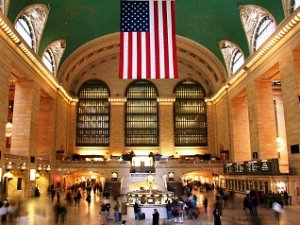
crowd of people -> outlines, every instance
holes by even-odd
[[[203,194],[201,198],[202,202],[199,202],[199,196],[195,190],[187,187],[184,195],[175,197],[167,200],[165,207],[168,223],[182,223],[186,220],[195,220],[199,218],[200,213],[212,213],[215,225],[222,225],[222,219],[223,211],[227,208],[230,201],[233,205],[235,199],[234,192],[229,190],[225,192],[221,187],[214,190],[215,201],[209,203],[208,198],[212,190],[203,188],[198,190]],[[88,209],[94,197],[97,193],[101,199],[100,212],[100,224],[105,225],[109,221],[120,222],[125,225],[127,220],[122,219],[121,207],[118,196],[113,199],[101,195],[101,191],[93,186],[88,186],[79,185],[73,185],[64,192],[60,189],[56,188],[52,185],[49,189],[49,195],[53,203],[53,213],[55,223],[64,225],[69,207],[81,207],[82,203],[81,199],[84,197]],[[279,221],[284,204],[288,203],[287,192],[277,193],[268,193],[267,195],[260,191],[247,190],[243,199],[241,207],[244,210],[245,218],[256,218],[259,214],[259,206],[267,206],[274,211],[275,218]],[[2,223],[11,222],[23,212],[20,205],[6,199],[0,202],[0,213]],[[134,205],[134,218],[137,220],[146,218],[142,213],[140,204],[137,200]],[[152,215],[152,224],[157,225],[164,220],[160,219],[160,212],[155,208]]]

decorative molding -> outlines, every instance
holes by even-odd
[[[79,100],[76,98],[72,98],[62,86],[58,82],[52,75],[41,60],[39,56],[30,48],[29,48],[27,44],[22,42],[23,40],[20,35],[15,29],[14,27],[6,17],[0,13],[0,38],[14,51],[24,60],[26,64],[27,62],[31,68],[36,71],[37,75],[47,84],[51,87],[56,89],[56,92],[60,94],[64,99],[68,103],[76,102]]]
[[[241,5],[240,8],[240,15],[243,27],[247,38],[248,44],[248,46],[250,54],[253,54],[254,50],[254,43],[255,33],[257,28],[259,24],[262,19],[263,18],[267,16],[271,18],[274,22],[276,25],[276,21],[272,14],[262,7],[255,5]]]
[[[119,33],[114,33],[96,39],[87,43],[75,51],[66,59],[58,73],[58,76],[62,82],[63,86],[67,89],[71,91],[72,85],[77,84],[79,80],[81,80],[82,75],[89,73],[89,69],[94,67],[109,60],[115,60],[119,53]],[[179,64],[184,63],[183,65],[188,67],[202,77],[205,76],[205,85],[209,84],[209,90],[215,90],[221,86],[227,79],[226,71],[224,67],[217,57],[207,49],[201,45],[181,36],[177,36],[177,44],[178,60]],[[189,64],[185,63],[189,61]]]
[[[300,30],[299,23],[300,25],[300,8],[298,8],[291,16],[277,27],[275,31],[271,36],[259,49],[259,50],[254,53],[248,58],[246,59],[244,68],[240,70],[233,76],[230,79],[226,84],[221,87],[215,95],[210,98],[206,98],[206,102],[212,102],[216,101],[222,97],[232,85],[236,85],[244,78],[248,75],[247,70],[251,69],[255,65],[275,46],[279,43],[278,42],[285,38],[289,33],[295,29],[294,34]]]
[[[230,41],[226,40],[223,40],[219,42],[219,47],[223,56],[227,70],[228,76],[232,75],[232,65],[233,55],[238,49],[244,56],[244,54],[240,47],[236,44]]]
[[[194,72],[194,74],[199,76],[202,82],[200,82],[203,87],[208,95],[213,93],[214,87],[215,87],[212,82],[211,79],[207,79],[209,78],[208,74],[204,73],[201,69],[193,64],[189,61],[184,59],[178,59],[178,63],[185,66],[186,67],[190,69]]]
[[[177,50],[182,53],[188,55],[190,57],[194,58],[194,59],[202,64],[203,64],[203,66],[207,68],[207,69],[212,75],[215,81],[216,82],[220,81],[218,76],[211,66],[204,60],[198,55],[195,54],[191,52],[186,49],[185,49],[178,47]]]
[[[178,57],[181,58],[186,56],[180,56],[182,53],[187,56],[193,58],[191,59],[195,60],[194,64],[197,65],[195,62],[202,64],[205,67],[212,73],[215,80],[215,82],[219,82],[223,83],[226,81],[227,77],[226,71],[223,64],[220,61],[217,56],[216,56],[208,49],[204,46],[194,41],[184,37],[177,35],[177,45]]]
[[[35,51],[38,52],[40,42],[43,31],[49,14],[50,8],[48,5],[42,4],[33,4],[25,8],[18,14],[17,19],[22,15],[25,15],[29,20],[32,26],[35,37]]]
[[[60,63],[60,61],[62,57],[66,47],[66,41],[65,39],[61,39],[53,42],[46,48],[44,52],[48,49],[50,49],[52,51],[54,58],[54,63],[55,63],[54,67],[55,69],[54,73],[56,76],[58,68]]]

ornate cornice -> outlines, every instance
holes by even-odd
[[[71,54],[71,55],[63,64],[59,73],[60,81],[61,79],[63,85],[66,89],[71,90],[73,85],[78,83],[81,79],[82,75],[88,74],[90,68],[92,68],[102,63],[105,63],[109,60],[114,60],[114,63],[119,54],[119,33],[107,35],[96,39],[86,44]],[[226,71],[221,63],[211,52],[202,46],[194,42],[180,36],[177,36],[177,44],[178,60],[179,64],[189,68],[198,75],[204,76],[205,85],[209,84],[209,90],[215,90],[225,82],[226,78]]]

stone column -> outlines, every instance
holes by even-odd
[[[288,54],[280,59],[280,73],[282,93],[285,123],[286,127],[287,145],[289,156],[289,164],[290,174],[295,175],[299,175],[300,173],[299,154],[291,154],[291,149],[290,151],[292,145],[299,146],[300,144],[300,110],[299,106],[300,86],[300,51],[295,51],[289,54]]]
[[[40,88],[37,84],[32,81],[26,81],[22,80],[16,82],[15,89],[14,111],[13,116],[13,127],[12,136],[11,153],[13,154],[25,156],[35,156],[36,152],[37,144],[37,136],[39,116],[40,102]]]
[[[217,143],[217,139],[216,122],[216,115],[215,111],[216,111],[215,107],[211,102],[207,102],[207,109],[206,107],[207,113],[207,123],[208,141],[208,149],[210,149],[212,154],[217,156],[218,155],[219,155]]]
[[[55,103],[53,99],[54,98],[46,97],[41,97],[39,115],[38,127],[37,140],[37,146],[36,155],[37,157],[45,159],[49,159],[49,160],[53,158],[53,154],[55,147]]]
[[[38,127],[40,107],[40,88],[37,84],[32,81],[24,80],[17,80],[15,87],[14,112],[13,113],[13,129],[12,133],[11,154],[23,156],[28,156],[27,161],[27,169],[25,170],[24,181],[24,197],[31,197],[33,193],[33,190],[36,184],[35,179],[30,180],[30,171],[36,169],[36,153],[37,147]]]
[[[9,89],[10,83],[10,66],[9,62],[2,64],[2,62],[0,62],[0,97],[1,95],[0,102],[0,106],[1,104],[0,111],[0,150],[2,153],[6,151],[6,135],[5,137],[6,130],[6,126],[8,114]]]
[[[236,96],[238,97],[233,98],[231,102],[231,117],[233,134],[232,137],[233,146],[232,159],[234,162],[238,162],[247,161],[251,159],[251,150],[249,136],[249,121],[248,112],[247,101],[246,97],[242,97]]]
[[[259,79],[253,82],[249,82],[247,88],[248,111],[249,117],[250,139],[251,148],[251,152],[258,152],[258,159],[269,159],[278,157],[276,143],[276,131],[275,116],[273,98],[271,81],[268,79]]]
[[[124,125],[125,119],[125,106],[126,98],[124,97],[110,97],[109,99],[111,106],[110,111],[111,109],[110,128],[110,154],[113,155],[121,155],[124,153],[125,145],[125,123]]]
[[[77,128],[77,102],[71,102],[71,103],[67,105],[68,109],[68,115],[69,113],[68,120],[68,125],[67,129],[68,131],[66,143],[66,151],[64,152],[65,156],[66,157],[72,157],[73,151],[76,147],[76,145],[77,139],[76,141],[77,135],[76,136]],[[60,145],[62,144],[60,143],[56,143],[56,148],[54,149],[60,149],[65,147]],[[59,118],[57,114],[56,119],[59,123]],[[52,158],[56,158],[56,154],[55,152],[55,157]]]
[[[159,133],[160,147],[160,154],[167,156],[174,155],[175,155],[174,148],[174,123],[173,104],[176,98],[170,97],[160,97],[158,98],[159,106],[159,128],[160,135]]]

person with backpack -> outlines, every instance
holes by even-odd
[[[87,194],[86,200],[88,204],[88,207],[90,207],[91,199],[91,195],[89,191]]]

